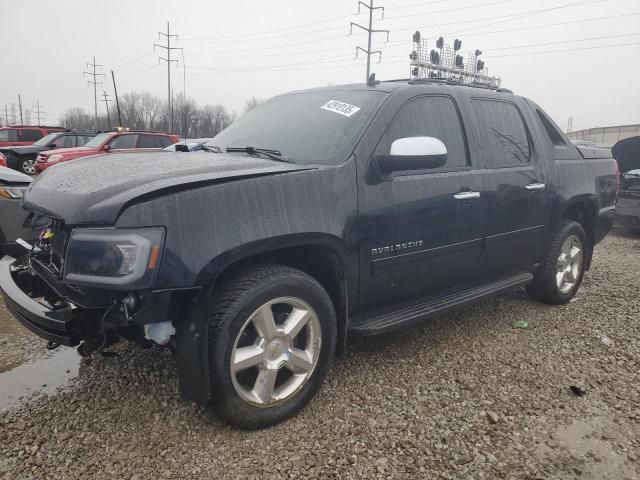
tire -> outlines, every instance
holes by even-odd
[[[566,220],[560,226],[553,236],[546,255],[542,261],[539,268],[535,274],[533,282],[527,286],[527,291],[532,298],[549,304],[558,305],[567,303],[574,297],[582,282],[591,246],[589,244],[584,229],[579,223]]]
[[[315,279],[301,271],[280,265],[262,265],[242,272],[229,280],[212,295],[209,312],[209,351],[214,410],[219,417],[231,425],[246,429],[259,429],[278,423],[296,414],[310,401],[319,389],[333,363],[337,333],[335,312],[328,294]],[[306,323],[296,331],[295,325]],[[284,334],[287,329],[294,340]]]
[[[20,157],[17,161],[17,170],[28,175],[34,175],[37,173],[36,166],[36,159],[33,157]]]

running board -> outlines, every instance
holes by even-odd
[[[402,327],[410,325],[422,320],[432,317],[473,302],[526,285],[532,281],[533,275],[527,272],[500,279],[494,282],[453,291],[449,290],[443,293],[427,298],[420,302],[391,311],[387,310],[383,313],[369,317],[354,317],[349,324],[349,333],[357,335],[378,335]]]

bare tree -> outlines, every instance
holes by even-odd
[[[252,97],[245,102],[244,109],[244,113],[246,113],[251,110],[253,109],[264,101],[256,97]]]

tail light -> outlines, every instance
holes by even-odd
[[[620,190],[621,184],[621,170],[618,161],[614,159],[616,171],[616,189],[615,200],[614,204],[617,205]]]
[[[0,155],[0,166],[6,167],[7,165],[6,159],[4,155],[1,152]]]

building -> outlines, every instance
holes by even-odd
[[[567,135],[570,140],[587,140],[603,146],[612,146],[617,142],[626,138],[637,136],[640,136],[640,124],[633,125],[626,125],[606,127],[598,127],[570,132]]]

